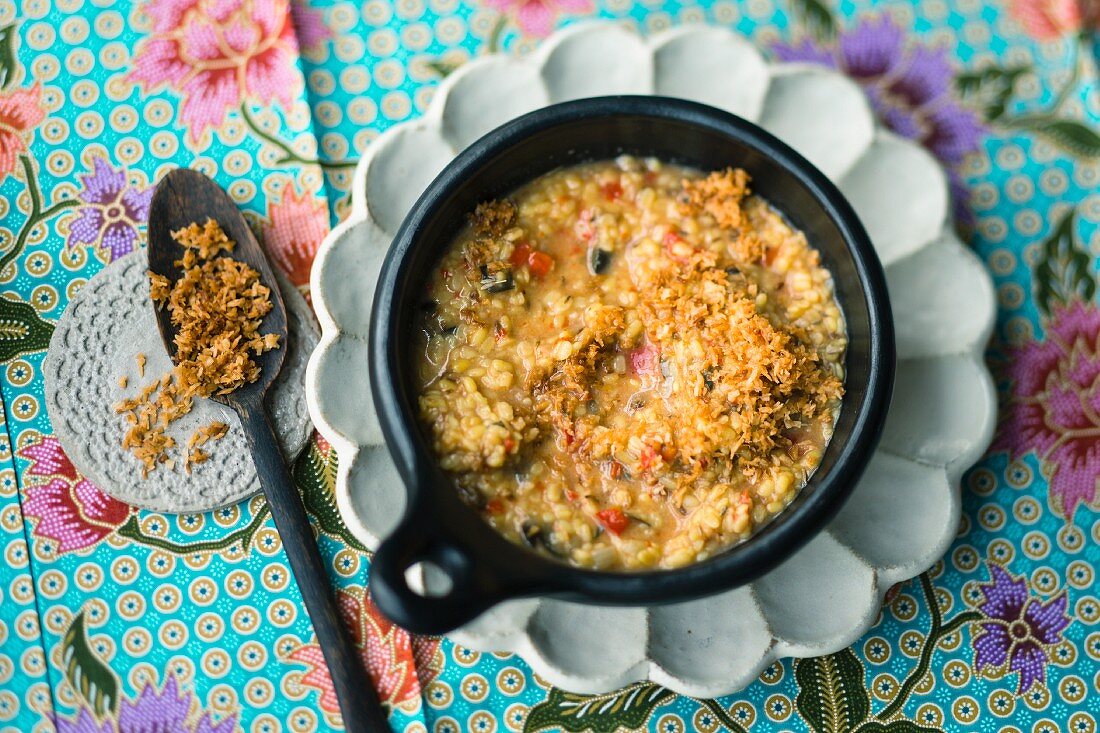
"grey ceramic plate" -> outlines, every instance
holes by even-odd
[[[132,396],[170,370],[172,364],[160,338],[148,292],[146,251],[138,250],[112,263],[89,281],[68,306],[54,332],[43,368],[46,391],[46,404],[55,433],[75,467],[109,495],[132,505],[160,512],[197,513],[232,504],[259,492],[260,487],[237,415],[225,405],[199,398],[191,412],[172,425],[168,432],[182,446],[197,427],[218,420],[230,425],[229,433],[210,449],[210,459],[187,474],[178,466],[172,471],[163,466],[141,481],[141,463],[120,444],[127,425],[112,407],[124,398]],[[285,363],[267,400],[286,456],[298,454],[311,431],[302,388],[306,358],[317,342],[317,328],[305,299],[285,280],[280,284],[288,312],[289,344]],[[136,357],[140,352],[147,357],[144,376],[139,373]],[[127,388],[118,385],[121,376],[127,377]]]

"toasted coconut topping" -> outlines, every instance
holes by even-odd
[[[128,431],[122,441],[143,463],[143,476],[168,459],[167,453],[176,443],[164,432],[169,424],[191,411],[194,398],[226,394],[259,378],[260,370],[253,357],[280,346],[278,334],[260,334],[260,324],[273,307],[269,289],[261,283],[259,273],[248,265],[217,253],[233,251],[235,244],[212,218],[201,225],[194,223],[171,234],[186,250],[177,264],[183,273],[173,284],[161,275],[149,273],[151,298],[158,307],[167,307],[175,330],[176,368],[146,388],[135,398],[125,399],[116,406],[116,412],[127,413]],[[190,439],[184,468],[203,462],[210,456],[197,447],[226,435],[229,426],[217,421],[198,430]],[[138,354],[139,373],[144,374],[145,354]]]

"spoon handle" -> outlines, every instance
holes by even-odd
[[[288,470],[265,408],[262,395],[242,397],[233,405],[238,412],[262,488],[331,676],[346,731],[350,733],[389,733],[391,729],[374,688],[361,662],[337,608],[326,570],[299,492]]]

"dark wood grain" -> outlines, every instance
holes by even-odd
[[[231,256],[259,271],[263,283],[271,289],[272,310],[264,319],[260,332],[279,334],[283,347],[266,352],[256,359],[261,369],[260,379],[216,399],[233,408],[239,416],[263,491],[331,675],[345,727],[350,733],[381,733],[390,731],[387,718],[339,614],[328,576],[300,495],[292,479],[270,423],[265,404],[266,393],[282,365],[286,350],[287,322],[284,304],[266,257],[236,205],[216,183],[202,174],[185,168],[170,172],[158,185],[150,208],[148,253],[150,270],[175,282],[181,273],[174,263],[182,256],[182,248],[171,238],[172,231],[213,217],[237,244]],[[157,311],[157,324],[169,354],[175,362],[174,330],[166,308]]]

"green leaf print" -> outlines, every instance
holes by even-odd
[[[0,28],[0,88],[6,87],[14,80],[16,66],[15,41],[17,37],[16,24]]]
[[[859,727],[856,733],[942,733],[942,728],[932,728],[921,726],[912,721],[906,720],[896,720],[888,723],[884,723],[877,721],[871,721]]]
[[[801,22],[813,36],[819,40],[829,40],[835,35],[836,29],[835,20],[832,13],[823,0],[792,0],[792,8]]]
[[[62,641],[62,658],[65,664],[65,675],[72,687],[81,695],[98,717],[102,717],[106,712],[117,712],[119,700],[119,683],[116,675],[90,648],[85,629],[84,612],[80,611],[74,619]]]
[[[612,693],[597,695],[580,695],[552,688],[546,700],[532,707],[525,721],[524,732],[531,733],[556,728],[572,733],[615,733],[619,731],[635,731],[644,727],[654,709],[674,698],[673,692],[651,682],[639,682]]]
[[[956,88],[961,98],[977,106],[987,122],[995,122],[1004,116],[1007,104],[1012,95],[1016,81],[1022,75],[1032,71],[1030,66],[1022,65],[1006,68],[992,66],[977,71],[961,73],[955,77]]]
[[[330,449],[326,455],[321,451],[316,442],[311,440],[308,447],[294,464],[293,477],[302,493],[304,504],[321,531],[328,536],[339,539],[346,544],[361,552],[367,552],[367,548],[352,535],[342,520],[336,506],[334,492],[337,467],[337,455],[335,449]]]
[[[267,522],[270,512],[265,500],[261,498],[252,502],[252,516],[247,525],[230,533],[220,535],[212,540],[178,542],[144,532],[139,514],[132,514],[116,531],[117,535],[128,539],[134,542],[169,552],[179,556],[195,556],[203,554],[219,553],[239,545],[240,551],[246,554],[251,550],[254,536]]]
[[[1056,306],[1065,306],[1075,299],[1092,300],[1096,291],[1096,283],[1090,269],[1092,260],[1089,254],[1076,246],[1074,235],[1075,212],[1071,210],[1063,217],[1042,247],[1042,258],[1035,269],[1036,287],[1036,304],[1049,316]]]
[[[458,61],[453,61],[441,58],[427,61],[425,64],[441,78],[445,78],[462,66],[462,62]]]
[[[1083,158],[1100,158],[1100,135],[1079,121],[1044,115],[1028,115],[1014,118],[1008,122],[1012,127],[1025,130],[1045,139],[1058,146],[1071,155]]]
[[[795,664],[795,676],[800,688],[795,700],[797,710],[816,733],[849,733],[868,717],[870,709],[868,696],[864,686],[864,668],[851,649],[845,649],[834,654],[822,657],[800,660]]]
[[[42,319],[30,304],[0,296],[0,363],[5,362],[24,354],[38,352],[47,348],[54,329],[54,325]]]

